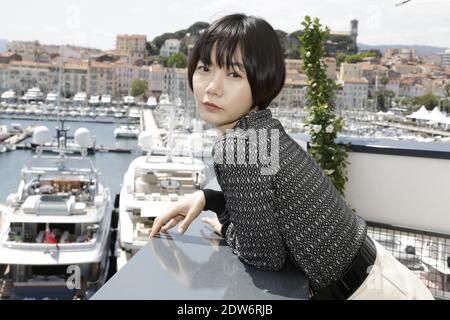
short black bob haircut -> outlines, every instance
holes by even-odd
[[[213,46],[217,42],[215,59],[220,69],[225,65],[227,70],[235,69],[231,67],[236,50],[239,46],[244,66],[251,89],[253,102],[252,106],[257,106],[261,110],[267,108],[271,102],[281,91],[285,82],[286,72],[283,52],[276,33],[270,24],[260,18],[238,13],[225,16],[212,23],[198,38],[190,55],[188,63],[188,76],[189,86],[193,92],[192,78],[199,60],[207,65],[211,65],[211,51]]]

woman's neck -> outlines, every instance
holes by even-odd
[[[232,129],[234,128],[236,124],[240,119],[238,119],[233,122],[221,125],[222,126],[217,126],[216,129],[217,129],[220,136],[223,136],[228,129]],[[255,112],[259,109],[257,108],[259,107],[255,106],[246,114],[241,117],[244,117],[250,113],[253,112]]]

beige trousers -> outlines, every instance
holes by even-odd
[[[433,296],[425,285],[415,274],[396,259],[382,246],[376,241],[372,239],[375,244],[377,251],[376,259],[373,267],[368,270],[369,274],[363,283],[352,296],[348,300],[434,300]]]

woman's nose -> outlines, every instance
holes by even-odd
[[[208,84],[206,88],[206,93],[208,94],[220,96],[223,92],[221,75],[217,75],[217,74],[211,77]]]

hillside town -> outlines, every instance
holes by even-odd
[[[69,46],[42,45],[37,41],[12,41],[8,43],[6,51],[0,53],[0,93],[11,89],[19,96],[24,95],[29,88],[38,87],[44,95],[57,91],[61,80],[61,93],[64,98],[70,98],[81,92],[85,92],[88,96],[110,94],[113,100],[119,101],[123,96],[131,95],[133,83],[136,79],[144,80],[147,86],[140,98],[147,96],[159,97],[164,92],[175,93],[190,106],[194,105],[193,96],[187,85],[186,60],[193,46],[195,35],[187,33],[180,39],[167,37],[158,50],[148,50],[154,48],[145,35],[117,35],[115,49],[107,51]],[[358,52],[357,47],[358,20],[351,20],[349,32],[331,32],[332,38],[327,44],[328,57],[324,59],[327,69],[327,74],[338,86],[336,101],[337,110],[353,109],[373,111],[384,111],[397,105],[414,105],[413,100],[427,95],[435,99],[440,107],[443,100],[448,99],[450,92],[450,49],[435,55],[419,56],[414,48],[389,49],[384,52]],[[274,107],[284,105],[295,108],[306,106],[307,77],[303,72],[302,59],[289,58],[299,56],[286,49],[286,61],[287,76],[283,90],[273,103]],[[280,40],[285,47],[292,48],[292,44],[299,46],[294,36],[286,41]],[[168,58],[175,56],[181,57],[172,65],[167,64]]]

